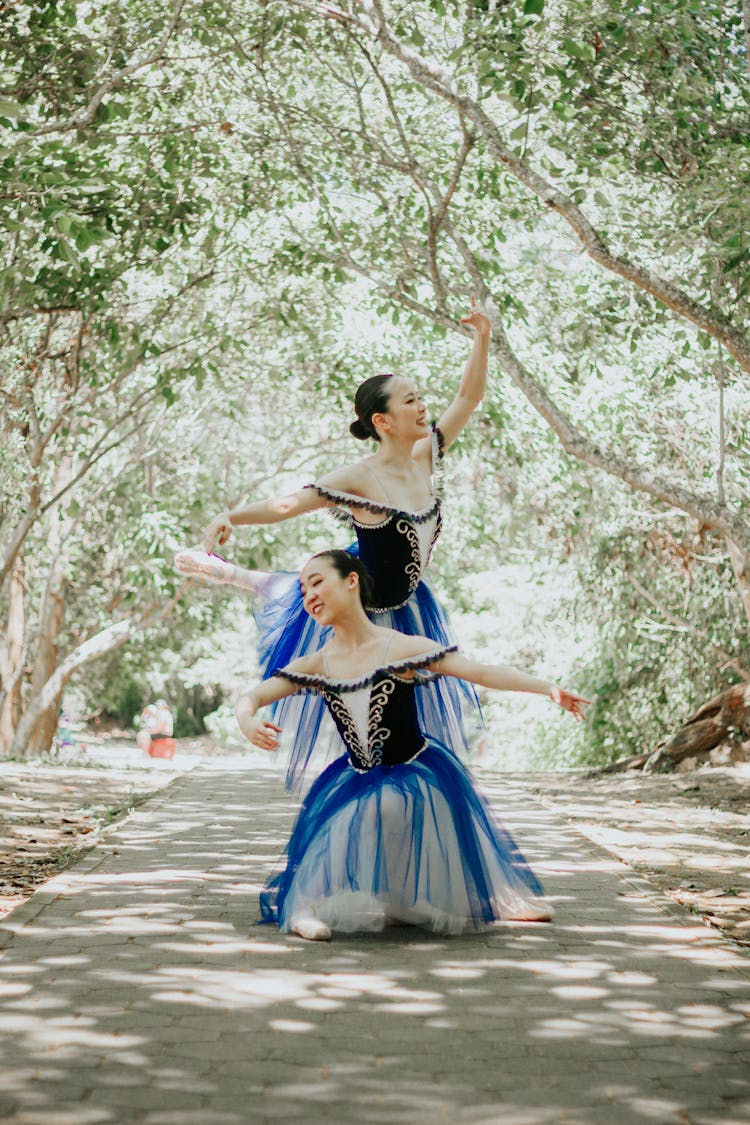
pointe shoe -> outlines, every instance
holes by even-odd
[[[554,908],[549,904],[541,900],[537,902],[525,902],[512,912],[508,919],[510,921],[537,922],[545,922],[550,921],[554,918],[555,914]]]
[[[193,549],[179,552],[175,557],[174,564],[177,571],[184,576],[192,578],[198,578],[221,584],[232,584],[235,579],[235,573],[236,567],[218,556],[201,550]]]
[[[291,932],[307,940],[314,941],[326,941],[331,940],[331,931],[326,923],[314,916],[300,916],[291,920],[290,927]]]

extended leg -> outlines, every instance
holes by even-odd
[[[257,595],[263,595],[268,576],[265,572],[250,570],[230,563],[218,556],[198,549],[181,551],[175,557],[175,569],[184,576],[220,584],[232,585],[247,590]]]

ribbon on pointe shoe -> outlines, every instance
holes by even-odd
[[[233,584],[235,567],[219,556],[197,549],[187,549],[176,554],[174,562],[175,569],[185,577],[201,579],[220,584]]]

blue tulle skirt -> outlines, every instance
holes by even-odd
[[[463,764],[443,745],[432,742],[414,761],[395,767],[379,766],[365,773],[355,772],[346,755],[333,762],[314,782],[305,799],[287,848],[287,867],[271,881],[261,895],[261,920],[278,924],[282,931],[289,931],[292,918],[314,914],[337,932],[377,931],[390,922],[423,925],[437,932],[459,933],[525,914],[530,899],[543,891],[509,833],[498,824]]]
[[[272,576],[264,602],[253,611],[259,631],[258,654],[263,677],[267,678],[294,659],[319,649],[331,635],[331,628],[319,626],[303,609],[298,573],[278,572]],[[316,692],[288,697],[274,705],[271,718],[284,732],[282,747],[289,754],[285,781],[290,789],[298,785],[314,750],[323,759],[341,751],[341,743],[329,718],[322,698]],[[437,676],[433,678],[425,677],[415,689],[419,724],[426,735],[445,745],[453,754],[462,755],[468,748],[464,716],[471,716],[478,725],[483,721],[474,686],[454,678]],[[376,624],[411,635],[423,635],[441,645],[452,644],[447,617],[424,579],[405,605],[398,609],[369,615]],[[356,554],[356,544],[348,550]]]

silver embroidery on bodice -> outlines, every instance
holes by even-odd
[[[323,694],[332,712],[339,721],[343,737],[348,749],[369,769],[382,763],[383,746],[392,733],[382,725],[383,713],[389,697],[393,693],[395,685],[392,679],[385,679],[376,686],[371,685],[343,694],[324,689]]]

